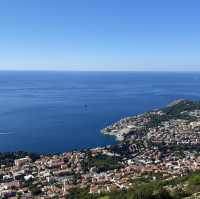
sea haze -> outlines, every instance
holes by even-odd
[[[21,150],[39,152],[61,152],[74,149],[78,149],[106,145],[116,143],[112,137],[101,135],[100,129],[113,122],[125,116],[133,115],[159,107],[166,105],[169,102],[178,98],[200,99],[200,73],[154,73],[114,72],[13,72],[5,72],[0,72],[0,151],[12,151]]]

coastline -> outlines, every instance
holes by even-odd
[[[200,133],[200,115],[200,102],[196,102],[187,100],[180,100],[165,107],[131,117],[126,117],[108,126],[100,131],[105,135],[114,136],[118,142],[114,145],[110,145],[101,147],[87,148],[80,150],[70,150],[67,152],[52,154],[39,154],[20,152],[0,153],[0,170],[1,174],[0,185],[0,192],[4,197],[7,194],[14,196],[18,195],[21,190],[25,188],[26,192],[22,192],[23,196],[31,198],[36,195],[45,198],[51,198],[48,196],[57,196],[58,199],[62,196],[67,197],[72,194],[74,190],[83,190],[90,196],[98,196],[94,199],[99,199],[100,194],[109,194],[116,191],[129,190],[140,180],[143,182],[144,178],[150,182],[158,180],[159,181],[167,182],[171,179],[176,179],[180,176],[187,176],[189,171],[200,172]]]
[[[118,130],[107,131],[106,129],[102,129],[101,132],[102,134],[107,135],[114,137],[117,142],[125,141],[124,140],[124,136],[129,133],[130,133],[130,129],[128,128],[124,129]]]

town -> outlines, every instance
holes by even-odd
[[[168,181],[192,172],[200,171],[200,103],[187,100],[177,100],[166,107],[135,116],[122,119],[118,122],[107,127],[102,130],[103,133],[115,136],[118,141],[117,145],[112,145],[77,151],[66,152],[61,154],[41,155],[33,159],[28,153],[22,157],[13,157],[13,161],[9,162],[4,161],[0,166],[0,197],[3,198],[62,198],[68,198],[72,190],[76,188],[87,189],[89,195],[107,193],[117,190],[126,190],[134,186],[134,182],[140,179],[148,179],[153,181],[160,180]]]

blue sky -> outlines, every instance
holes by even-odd
[[[2,0],[0,3],[0,69],[7,70],[13,69],[32,70],[124,70],[149,71],[195,71],[200,70],[200,0],[194,0],[109,0]]]

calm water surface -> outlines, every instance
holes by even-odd
[[[40,152],[60,152],[72,149],[77,149],[112,144],[116,141],[111,137],[102,135],[99,130],[106,125],[119,119],[125,116],[132,115],[146,111],[165,105],[171,101],[178,98],[200,99],[200,73],[150,73],[116,72],[0,72],[0,151],[9,151],[22,150]]]

